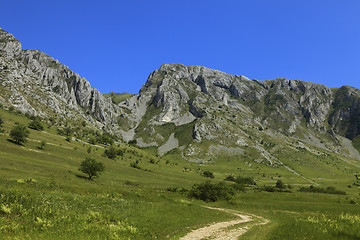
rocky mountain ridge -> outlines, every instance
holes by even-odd
[[[0,29],[0,103],[4,106],[13,106],[22,112],[46,118],[50,117],[85,120],[95,126],[118,135],[126,141],[136,140],[138,146],[146,148],[155,148],[159,155],[174,153],[190,161],[210,161],[216,155],[220,153],[243,155],[256,152],[254,160],[272,165],[280,163],[281,149],[292,151],[303,148],[316,155],[319,149],[333,152],[360,159],[360,156],[347,139],[356,144],[360,130],[360,90],[345,86],[338,89],[331,89],[322,85],[298,80],[280,79],[261,81],[238,75],[231,75],[201,66],[185,66],[181,64],[163,64],[159,69],[152,72],[137,95],[118,95],[118,100],[112,99],[116,94],[106,97],[97,90],[92,88],[89,82],[51,57],[37,50],[22,50],[20,42],[9,33]]]
[[[12,105],[22,112],[43,117],[58,116],[69,118],[80,118],[101,126],[112,123],[120,113],[120,109],[116,105],[112,104],[110,99],[104,97],[97,89],[93,89],[88,81],[69,69],[69,68],[51,57],[37,50],[22,50],[21,43],[9,33],[0,29],[0,58],[1,94],[2,98],[0,100],[3,105]]]

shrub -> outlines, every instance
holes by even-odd
[[[130,145],[135,146],[137,144],[137,140],[135,139],[133,140],[131,140],[127,143]]]
[[[210,171],[204,171],[203,173],[202,171],[202,176],[210,178],[214,178],[214,173]]]
[[[177,192],[178,188],[179,187],[169,187],[168,186],[167,191],[172,192]]]
[[[94,136],[90,136],[88,142],[93,145],[97,144],[96,143],[96,138]]]
[[[43,139],[40,143],[40,146],[38,148],[42,150],[43,150],[46,145],[46,143]]]
[[[236,177],[233,175],[229,175],[223,180],[235,182],[236,181]]]
[[[28,127],[32,129],[41,131],[43,130],[43,126],[39,120],[37,119],[35,119],[29,123],[28,126]]]
[[[250,185],[256,185],[256,183],[254,179],[250,177],[244,177],[238,176],[235,181],[235,182],[239,184]]]
[[[284,192],[291,193],[291,191],[289,190],[287,190],[283,188],[278,188],[274,186],[265,186],[258,188],[259,191],[274,192]]]
[[[104,156],[108,157],[110,159],[116,159],[117,156],[123,156],[124,152],[120,149],[115,148],[115,147],[112,146],[104,150]]]
[[[346,192],[339,190],[332,186],[330,186],[326,188],[318,187],[312,185],[309,187],[302,187],[298,190],[301,192],[307,192],[320,193],[333,194],[346,195]]]
[[[112,146],[110,147],[106,149],[105,148],[104,154],[107,158],[111,159],[115,159],[117,156],[117,151],[115,147]]]
[[[12,140],[18,144],[25,143],[27,140],[27,138],[30,133],[26,126],[19,124],[18,124],[12,128],[10,132],[9,136]]]
[[[279,179],[276,183],[275,187],[281,189],[282,189],[286,188],[285,184],[280,180]]]
[[[132,162],[131,164],[130,162],[130,167],[138,169],[141,169],[137,162]]]
[[[96,141],[99,143],[106,145],[112,145],[114,143],[114,139],[113,136],[109,135],[111,134],[105,133],[104,134],[97,136]]]
[[[94,177],[98,177],[104,170],[105,167],[103,163],[101,162],[96,161],[94,158],[86,157],[84,161],[82,161],[78,170],[88,175],[88,178],[91,179]]]
[[[188,192],[188,197],[194,198],[205,201],[206,202],[214,202],[220,199],[228,200],[235,195],[235,193],[234,189],[230,186],[222,182],[216,184],[212,184],[210,181],[206,181],[208,182],[193,185],[192,189]]]

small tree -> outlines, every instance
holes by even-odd
[[[43,126],[41,122],[36,118],[37,119],[35,119],[28,124],[28,127],[32,129],[41,131],[43,130]]]
[[[276,183],[275,187],[281,189],[286,188],[285,184],[280,180],[279,179]]]
[[[105,148],[104,155],[110,159],[115,159],[117,157],[118,153],[116,148],[112,146],[110,147],[106,149]]]
[[[103,163],[101,162],[96,161],[95,159],[90,157],[86,157],[84,161],[82,161],[78,170],[88,175],[88,177],[90,180],[94,177],[98,177],[104,170],[105,167]]]
[[[9,136],[12,140],[18,144],[19,144],[23,143],[27,141],[27,138],[30,133],[26,126],[19,124],[18,124],[12,128],[10,132]]]

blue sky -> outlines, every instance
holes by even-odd
[[[182,63],[186,65],[200,65],[220,70],[230,74],[244,75],[252,79],[264,80],[283,77],[320,83],[332,87],[348,85],[360,88],[360,1],[356,0],[224,0],[220,1],[202,0],[162,1],[158,0],[98,1],[56,1],[19,0],[15,1],[3,1],[1,5],[0,24],[1,28],[14,34],[22,43],[24,49],[38,49],[57,59],[90,81],[91,85],[106,94],[111,91],[137,93],[151,71],[158,69],[162,63]]]

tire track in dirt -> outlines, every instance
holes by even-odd
[[[266,219],[260,216],[255,215],[251,214],[244,214],[234,210],[220,208],[206,207],[206,208],[219,211],[223,211],[234,215],[240,218],[235,220],[234,220],[215,223],[208,226],[193,230],[185,236],[180,238],[180,240],[198,240],[205,239],[226,240],[236,240],[242,235],[246,232],[252,227],[258,225],[264,225],[270,222]],[[229,228],[239,224],[252,222],[254,221],[253,217],[261,221],[260,222],[245,226],[233,228],[234,229],[229,229]]]

